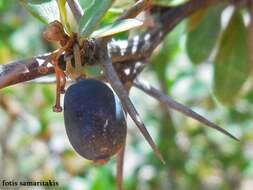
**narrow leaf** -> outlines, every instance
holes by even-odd
[[[32,1],[20,0],[21,3],[27,10],[31,14],[36,18],[42,22],[46,24],[47,24],[55,20],[59,20],[60,22],[60,15],[56,0],[44,0],[46,1],[34,0]]]
[[[216,55],[215,61],[214,84],[214,90],[215,94],[222,103],[227,104],[235,103],[234,102],[239,93],[242,86],[248,77],[250,68],[249,54],[247,34],[247,29],[243,21],[243,18],[240,12],[236,11],[233,15],[226,29],[223,34],[217,56]]]
[[[197,27],[196,27],[191,31],[188,34],[186,44],[187,53],[191,61],[196,64],[202,63],[204,61],[209,57],[217,41],[221,28],[221,13],[223,9],[222,7],[213,7],[208,10],[207,11],[204,17],[203,16],[201,12],[198,17],[194,16],[190,19],[199,19],[201,20]],[[196,21],[189,20],[191,25],[194,21],[195,23],[198,21],[194,20]]]
[[[59,10],[60,14],[61,21],[63,24],[63,25],[67,31],[68,32],[70,32],[71,31],[70,26],[68,22],[68,16],[66,6],[66,0],[57,0]]]
[[[188,2],[190,0],[153,0],[155,5],[156,4],[163,6],[177,6],[184,3]]]
[[[129,30],[140,26],[144,23],[136,19],[125,19],[116,22],[110,25],[108,25],[104,27],[97,30],[91,34],[91,37],[95,38],[100,37],[110,36],[115,34]]]
[[[90,7],[87,8],[84,15],[81,19],[79,25],[79,31],[81,36],[85,38],[89,37],[91,33],[95,30],[101,20],[107,11],[111,6],[113,2],[113,0],[102,0],[104,1],[98,0],[92,0]]]

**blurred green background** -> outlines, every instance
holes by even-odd
[[[227,55],[232,52],[226,52],[226,44],[230,42],[228,47],[233,50],[235,65],[244,60],[249,64],[243,51],[237,50],[245,48],[244,44],[237,43],[247,39],[242,19],[237,16],[233,22],[242,37],[238,39],[229,20],[232,9],[216,7],[210,12],[196,14],[191,20],[193,29],[189,29],[189,20],[181,23],[169,34],[163,44],[155,51],[150,63],[140,77],[172,96],[176,100],[190,107],[207,118],[223,127],[239,138],[239,143],[179,113],[174,112],[137,89],[133,88],[130,95],[151,134],[154,138],[166,160],[166,165],[161,164],[132,121],[128,120],[128,133],[125,159],[124,184],[126,190],[167,190],[171,189],[188,190],[194,189],[221,190],[251,190],[253,186],[253,132],[252,128],[253,114],[253,98],[252,83],[249,78],[249,72],[241,72],[242,68],[247,71],[248,66],[239,65],[238,69],[230,69],[228,73],[220,64],[213,64],[228,58],[217,58],[214,53],[218,51],[220,46],[224,46],[220,54]],[[34,181],[47,180],[56,180],[59,184],[59,189],[88,190],[115,190],[116,161],[114,157],[108,164],[102,166],[95,166],[75,153],[72,148],[66,136],[62,113],[55,113],[51,111],[55,100],[55,84],[43,84],[28,83],[17,85],[0,90],[0,180]],[[42,33],[45,26],[34,18],[16,1],[12,0],[8,1],[0,0],[0,65],[19,59],[23,59],[54,50],[55,46],[46,42],[42,37]],[[208,34],[211,25],[203,26],[207,22],[219,27],[213,28],[211,36],[201,38],[201,34]],[[247,27],[247,13],[243,8],[239,13],[244,19]],[[115,15],[109,13],[103,23],[111,22]],[[123,8],[133,1],[121,1],[117,6]],[[228,40],[224,39],[225,32],[227,36],[235,36]],[[208,53],[198,53],[203,49],[207,49]],[[127,35],[121,35],[120,38],[127,38]],[[221,82],[226,79],[225,85]]]

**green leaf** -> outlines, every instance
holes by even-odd
[[[108,25],[92,33],[91,37],[95,38],[99,37],[103,37],[112,35],[129,30],[140,26],[144,23],[136,19],[125,19],[114,23],[110,25]]]
[[[79,32],[82,37],[86,38],[90,36],[91,34],[96,28],[103,17],[107,11],[111,6],[113,2],[113,0],[102,0],[104,1],[98,0],[93,0],[89,7],[86,10],[84,15],[81,19],[79,25]]]
[[[122,10],[120,9],[118,9],[110,8],[104,16],[99,25],[100,27],[100,28],[110,24],[114,22],[115,22],[116,19],[124,13],[120,11]]]
[[[94,0],[83,0],[79,1],[84,11],[86,11],[88,7],[90,7],[93,1]]]
[[[239,93],[241,88],[249,75],[250,67],[248,43],[247,34],[247,29],[243,21],[243,18],[239,11],[235,11],[226,29],[223,34],[216,58],[215,59],[214,86],[214,90],[215,94],[220,101],[225,104],[232,104],[235,100]]]
[[[57,0],[58,6],[60,12],[61,22],[62,22],[64,27],[65,27],[66,31],[69,32],[71,31],[70,24],[68,22],[68,15],[66,7],[66,0]]]
[[[28,2],[34,4],[39,4],[52,1],[53,0],[25,0]]]
[[[47,24],[55,20],[60,20],[60,15],[57,3],[55,0],[43,0],[45,1],[39,0],[20,0],[20,1],[25,8],[36,18],[42,22],[46,24]]]
[[[191,32],[192,31],[199,26],[201,22],[205,17],[207,14],[208,8],[204,8],[202,9],[201,9],[196,12],[191,16],[190,17],[188,20],[187,28],[188,32]]]
[[[210,55],[216,44],[221,28],[221,13],[223,9],[223,5],[221,8],[221,6],[219,7],[213,7],[208,10],[204,16],[203,17],[203,13],[199,14],[199,17],[194,16],[190,19],[195,19],[194,21],[190,20],[191,27],[192,27],[192,23],[197,23],[196,19],[200,19],[198,26],[188,33],[186,44],[186,48],[188,56],[193,63],[195,64],[199,64],[205,61]]]

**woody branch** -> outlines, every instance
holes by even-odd
[[[112,62],[117,72],[122,73],[122,69],[126,68],[122,65],[125,63],[130,63],[134,64],[138,62],[146,59],[150,57],[155,48],[159,45],[167,34],[178,24],[184,19],[188,17],[192,14],[205,7],[213,5],[226,0],[192,0],[182,5],[171,8],[166,7],[154,6],[152,7],[151,12],[153,14],[157,14],[156,25],[145,32],[132,38],[128,40],[122,41],[111,41],[108,45],[108,49],[112,59]],[[53,67],[49,67],[47,72],[42,74],[37,70],[43,61],[47,58],[49,54],[37,56],[26,60],[20,60],[7,64],[0,65],[0,89],[12,85],[19,83],[28,81],[53,73],[54,71]],[[97,55],[100,48],[98,47],[93,47],[94,51],[85,56],[90,58],[88,59],[93,61],[88,64],[99,64],[100,62]],[[95,46],[99,43],[90,43]],[[87,63],[87,60],[81,60],[86,63]]]

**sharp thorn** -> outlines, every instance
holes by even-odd
[[[168,106],[170,108],[177,111],[182,113],[193,119],[198,121],[203,124],[211,128],[215,129],[229,137],[237,141],[239,141],[239,139],[234,136],[230,133],[224,129],[215,124],[202,116],[192,110],[186,106],[183,105],[177,102],[167,95],[163,93],[157,89],[146,83],[138,81],[135,81],[134,84],[135,86],[154,98]]]
[[[101,49],[100,56],[100,60],[104,71],[106,76],[112,87],[120,99],[123,106],[137,126],[157,156],[161,161],[162,163],[166,163],[163,157],[146,128],[133,104],[130,99],[127,92],[117,74],[113,67],[111,60],[105,47],[101,47],[105,50],[103,52]]]

